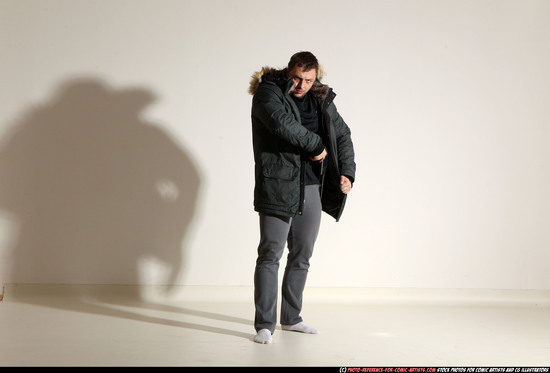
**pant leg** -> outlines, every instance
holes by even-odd
[[[256,331],[263,329],[269,329],[273,333],[275,329],[277,321],[278,269],[279,271],[279,262],[286,245],[292,219],[260,214],[260,240],[254,276],[254,298],[256,311],[254,324]]]
[[[302,307],[303,292],[304,290],[310,263],[309,261],[313,253],[314,245],[318,235],[321,219],[322,212],[320,194],[318,185],[306,186],[305,193],[305,202],[302,215],[298,215],[292,219],[288,241],[289,251],[282,286],[281,319],[281,324],[286,325],[293,325],[302,321],[300,314]]]

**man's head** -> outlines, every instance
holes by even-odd
[[[319,65],[316,57],[310,52],[298,52],[292,56],[288,64],[287,71],[287,76],[293,80],[294,85],[290,92],[296,97],[300,98],[304,97],[311,88],[317,77],[317,74],[319,70]]]

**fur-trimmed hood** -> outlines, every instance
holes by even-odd
[[[249,94],[254,95],[257,91],[266,76],[270,75],[277,79],[284,79],[285,82],[289,80],[286,76],[286,69],[278,69],[270,67],[263,67],[261,71],[255,72],[252,76],[248,90]],[[320,66],[317,73],[317,78],[310,90],[316,98],[323,100],[327,95],[330,89],[328,85],[321,83],[322,78],[325,76],[325,73],[321,66]]]

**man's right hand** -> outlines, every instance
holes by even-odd
[[[311,155],[310,160],[315,161],[322,162],[325,158],[327,155],[327,153],[326,148],[324,148],[322,153],[316,156],[312,156]]]

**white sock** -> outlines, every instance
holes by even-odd
[[[310,334],[318,334],[318,330],[309,326],[303,322],[299,322],[299,323],[292,325],[281,325],[281,326],[283,330],[300,332]]]
[[[260,330],[259,330],[254,338],[254,341],[258,343],[264,344],[268,344],[272,342],[272,338],[271,331],[268,329],[262,329]]]

